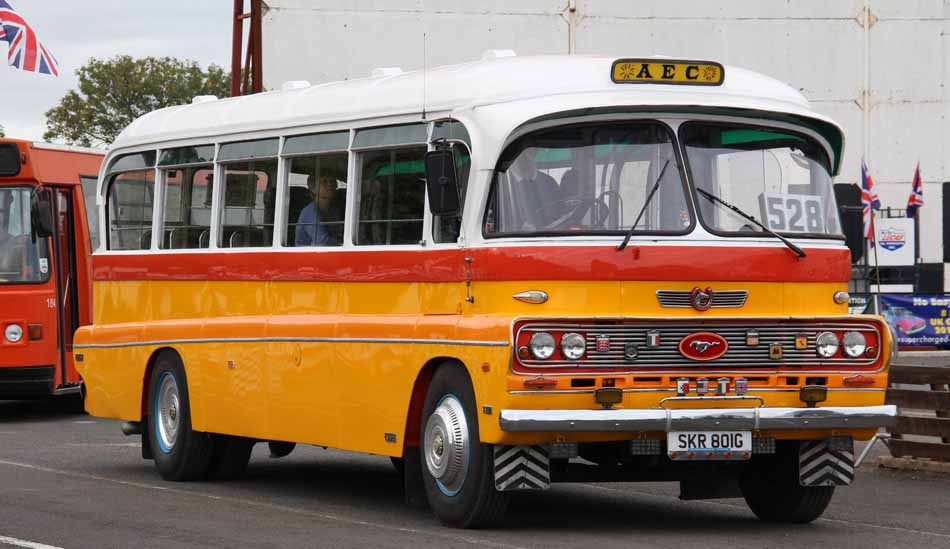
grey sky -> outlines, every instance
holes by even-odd
[[[227,67],[230,62],[230,19],[233,3],[229,0],[163,0],[159,2],[141,0],[7,0],[31,25],[39,38],[60,63],[59,78],[15,69],[6,64],[6,42],[0,42],[0,120],[7,137],[40,140],[45,129],[45,112],[56,104],[67,91],[77,87],[75,72],[89,57],[107,58],[121,54],[136,56],[168,56],[197,61],[204,67],[211,63]]]

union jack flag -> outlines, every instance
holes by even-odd
[[[906,211],[907,217],[913,218],[915,215],[918,208],[924,205],[922,182],[919,169],[919,161],[912,182],[912,190],[909,196]]]
[[[21,70],[58,76],[59,71],[58,63],[54,57],[38,39],[32,28],[13,8],[6,0],[0,0],[0,41],[8,42],[8,64]]]
[[[865,237],[873,247],[875,238],[873,228],[873,210],[880,210],[881,205],[879,197],[874,189],[874,183],[868,171],[865,161],[862,158],[862,192],[861,197],[863,209],[863,215],[864,231]]]

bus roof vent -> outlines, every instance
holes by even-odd
[[[290,81],[283,82],[281,89],[284,91],[297,90],[311,87],[311,83],[306,80],[294,80]]]
[[[197,104],[215,101],[219,98],[214,95],[199,95],[192,98],[192,104]]]
[[[483,52],[481,58],[483,61],[487,61],[492,60],[503,58],[514,57],[517,55],[515,51],[511,49],[491,49]]]
[[[373,77],[382,77],[399,75],[404,71],[399,67],[377,67],[372,70],[371,75]]]

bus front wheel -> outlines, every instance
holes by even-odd
[[[467,371],[459,364],[447,364],[436,371],[429,385],[423,410],[421,429],[422,436],[420,452],[423,483],[430,509],[444,525],[463,528],[474,528],[490,526],[500,522],[507,506],[507,494],[497,491],[494,486],[492,445],[480,443],[474,392]]]
[[[165,351],[157,359],[150,378],[148,397],[149,409],[148,436],[156,467],[164,480],[177,481],[199,480],[207,475],[212,458],[213,440],[209,434],[192,430],[188,387],[183,365],[177,354]]]
[[[798,444],[789,444],[779,448],[777,454],[758,456],[748,463],[740,479],[742,493],[749,507],[758,518],[766,522],[787,523],[806,523],[814,521],[822,515],[828,506],[834,493],[834,486],[801,486],[799,481],[798,462]]]

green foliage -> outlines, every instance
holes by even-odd
[[[0,138],[4,138],[5,137],[5,133],[4,128],[1,124],[0,127]]]
[[[196,62],[180,60],[168,57],[160,58],[149,57],[137,59],[124,55],[105,60],[92,58],[77,71],[79,82],[78,90],[71,90],[60,100],[59,104],[46,112],[47,129],[43,137],[47,140],[61,139],[68,143],[85,146],[108,145],[128,124],[141,115],[160,108],[190,103],[193,97],[199,95],[216,95],[221,98],[230,94],[230,75],[222,68],[212,64],[204,72]]]

